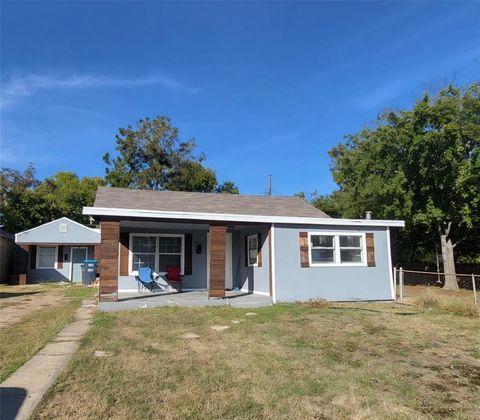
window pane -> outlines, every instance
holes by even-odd
[[[362,262],[362,251],[360,250],[341,250],[341,262]]]
[[[249,251],[249,264],[251,265],[255,265],[257,262],[257,257],[258,253],[256,249],[254,249]]]
[[[182,238],[180,237],[159,237],[159,253],[181,253],[181,248]]]
[[[340,236],[340,246],[343,247],[361,247],[361,237],[359,236]]]
[[[167,238],[165,237],[159,237],[159,251],[160,253],[164,253],[167,252]]]
[[[54,268],[55,266],[55,251],[56,251],[55,247],[40,247],[39,250],[39,267],[45,267]]]
[[[248,264],[250,265],[254,265],[257,263],[258,249],[258,237],[255,235],[248,237]]]
[[[167,272],[167,268],[170,267],[181,267],[181,256],[179,255],[159,255],[159,272]]]
[[[155,248],[156,238],[151,236],[134,236],[132,242],[132,250],[133,252],[144,253],[154,253],[156,252]]]
[[[155,254],[140,254],[136,253],[138,254],[133,254],[132,265],[132,270],[134,271],[138,271],[139,267],[149,267],[153,270],[155,270]]]
[[[311,239],[312,246],[317,247],[333,247],[333,236],[325,235],[313,235],[312,234]]]
[[[334,262],[334,251],[329,249],[312,249],[311,252],[311,258],[313,263],[327,263]]]
[[[181,253],[182,238],[180,237],[174,237],[173,240],[174,247],[173,251],[176,253]]]

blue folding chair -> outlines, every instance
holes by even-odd
[[[138,276],[136,276],[138,288],[138,292],[140,293],[146,290],[153,292],[155,287],[156,283],[153,278],[152,273],[152,269],[149,267],[140,267],[138,271]]]

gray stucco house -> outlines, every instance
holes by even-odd
[[[29,260],[27,278],[28,283],[69,281],[82,282],[81,265],[85,259],[92,259],[97,256],[95,246],[98,254],[101,239],[100,230],[88,227],[62,216],[62,218],[16,234],[15,243],[29,250]]]
[[[94,217],[101,225],[100,290],[100,302],[117,301],[123,292],[137,292],[136,276],[140,266],[149,266],[162,277],[169,266],[179,266],[183,275],[183,290],[206,290],[209,297],[224,297],[226,289],[238,288],[247,292],[269,296],[274,303],[320,298],[338,301],[363,300],[395,300],[390,249],[390,227],[404,227],[404,221],[359,219],[334,219],[297,197],[259,196],[140,190],[99,187],[93,207],[84,207],[83,213]]]

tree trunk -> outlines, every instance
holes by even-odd
[[[445,280],[444,289],[451,290],[459,290],[456,274],[455,264],[454,257],[454,246],[451,239],[448,235],[449,234],[441,231],[440,237],[441,241],[441,245],[443,265],[443,270],[445,274]]]

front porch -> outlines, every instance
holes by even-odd
[[[118,292],[118,301],[114,302],[99,302],[99,309],[106,311],[129,310],[146,308],[165,307],[165,306],[172,307],[180,306],[187,307],[216,306],[230,306],[236,308],[252,308],[263,307],[272,305],[272,299],[268,296],[260,295],[251,293],[228,291],[225,292],[225,299],[210,299],[207,291],[189,291],[180,293],[175,292],[171,293],[140,294],[133,292]]]
[[[99,299],[101,308],[162,306],[170,304],[167,300],[178,299],[178,305],[204,306],[203,298],[226,298],[225,303],[214,299],[212,305],[235,304],[226,302],[233,299],[242,304],[254,306],[260,302],[270,304],[271,290],[270,246],[270,225],[265,223],[235,224],[224,224],[201,221],[180,222],[176,220],[121,219],[117,221],[101,221],[100,284]],[[186,294],[184,298],[165,291],[173,288],[180,290],[180,284],[171,282],[167,275],[169,268],[177,268],[181,275],[181,289],[185,292],[193,292],[197,294]],[[146,278],[147,282],[139,282],[139,272],[141,267],[149,267],[153,276]],[[147,295],[141,286],[147,284],[151,279],[155,280]],[[117,305],[106,305],[119,301],[131,301],[135,298],[136,302]],[[244,296],[254,296],[252,303],[248,298],[239,299]],[[257,294],[265,298],[259,300]]]

